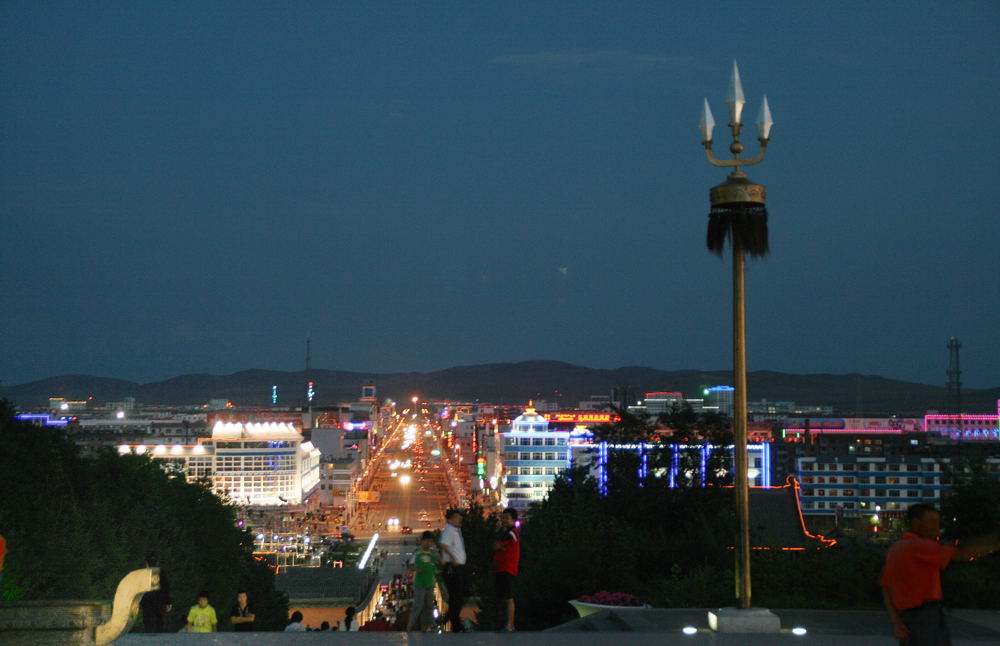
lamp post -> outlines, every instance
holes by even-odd
[[[707,98],[704,102],[700,126],[708,162],[716,166],[733,168],[725,182],[710,189],[711,208],[707,236],[707,245],[710,251],[721,257],[727,238],[732,248],[733,266],[733,375],[734,382],[735,502],[739,528],[737,546],[736,596],[739,610],[750,609],[752,600],[750,556],[748,459],[747,454],[747,394],[744,272],[746,255],[757,257],[766,256],[769,251],[765,187],[749,180],[741,168],[759,163],[765,155],[773,122],[766,95],[761,105],[758,121],[760,147],[757,155],[750,159],[741,159],[744,147],[740,140],[745,99],[737,65],[734,60],[727,99],[732,139],[729,149],[733,159],[720,160],[712,153],[712,131],[715,124]]]

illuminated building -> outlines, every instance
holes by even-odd
[[[49,410],[55,413],[70,413],[86,411],[91,403],[91,399],[75,401],[67,400],[61,397],[49,397]]]
[[[735,390],[733,386],[719,385],[704,389],[703,393],[705,397],[704,404],[704,410],[709,411],[714,411],[732,418],[734,409],[734,394]]]
[[[1000,474],[1000,435],[997,415],[960,414],[942,415],[932,413],[920,418],[833,418],[805,420],[789,420],[794,426],[783,430],[781,436],[783,445],[796,448],[795,471],[800,482],[803,514],[815,520],[827,517],[867,519],[899,516],[911,505],[918,502],[938,504],[950,486],[942,480],[953,460],[979,456],[989,473]]]
[[[938,504],[947,485],[942,483],[942,474],[949,462],[948,458],[938,458],[902,455],[878,457],[820,455],[798,458],[797,465],[801,487],[802,508],[804,516],[841,515],[848,518],[868,515],[877,509],[891,515],[901,515],[911,505],[918,502]]]
[[[200,439],[196,445],[119,445],[119,453],[146,454],[164,463],[165,467],[184,474],[190,482],[205,478],[211,482],[213,491],[238,505],[270,505],[299,504],[315,490],[319,481],[319,452],[289,423],[241,423],[216,421],[210,438]]]
[[[511,431],[503,434],[503,461],[505,477],[505,496],[510,506],[523,509],[533,502],[541,502],[551,488],[556,476],[564,471],[569,465],[568,440],[571,433],[563,431],[548,431],[549,422],[530,405],[520,416],[512,420]]]
[[[924,416],[924,428],[927,433],[940,435],[941,439],[981,441],[997,441],[1000,437],[1000,399],[997,403],[997,414],[988,414],[984,415],[974,414],[929,414]]]

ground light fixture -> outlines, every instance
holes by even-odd
[[[798,636],[805,636],[807,633],[807,629],[803,627],[795,627],[791,629],[792,634]]]
[[[682,632],[686,635],[694,635],[698,633],[698,629],[696,627],[692,626],[684,626],[686,627],[682,628]]]

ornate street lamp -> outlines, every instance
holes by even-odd
[[[710,251],[721,256],[728,238],[732,249],[733,261],[733,374],[734,384],[735,494],[739,531],[736,549],[737,560],[736,593],[739,609],[751,609],[748,458],[747,453],[747,391],[744,276],[746,255],[761,257],[769,252],[765,187],[749,180],[741,168],[759,163],[764,158],[773,122],[766,95],[763,100],[758,119],[760,150],[753,159],[741,159],[744,147],[739,138],[743,125],[741,118],[745,100],[737,66],[734,60],[727,101],[732,139],[729,149],[734,158],[720,161],[712,152],[712,133],[715,123],[707,98],[704,102],[700,126],[708,162],[716,166],[733,168],[725,182],[710,190],[711,207],[706,243]]]

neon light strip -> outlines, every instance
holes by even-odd
[[[16,416],[16,419],[27,421],[36,420],[42,421],[45,426],[67,426],[69,421],[61,419],[52,419],[49,415],[39,414],[23,414]]]
[[[379,533],[376,532],[372,537],[362,558],[358,565],[358,570],[364,570],[372,552],[379,538]]]
[[[810,433],[819,435],[820,434],[893,434],[897,435],[905,433],[902,429],[809,429]],[[806,433],[806,429],[802,428],[788,428],[783,430],[784,433]],[[907,432],[923,432],[921,431],[904,431]]]
[[[771,488],[771,453],[768,446],[768,449],[763,450],[762,469],[762,486],[766,488]]]

